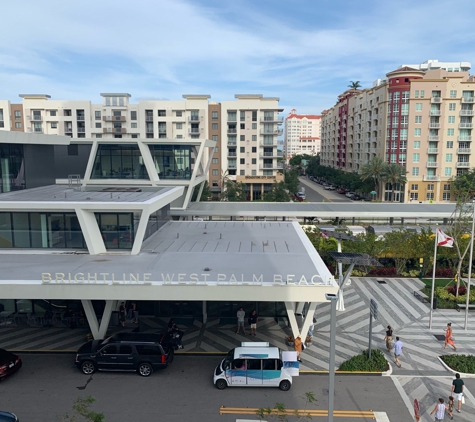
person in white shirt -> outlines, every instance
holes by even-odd
[[[438,402],[433,410],[430,414],[431,415],[435,413],[435,420],[436,422],[440,422],[444,421],[446,409],[443,398],[438,398]]]
[[[400,341],[399,337],[396,337],[396,341],[393,346],[395,358],[395,362],[396,364],[399,368],[402,366],[399,360],[400,355],[402,354],[403,347],[403,343],[404,342]]]
[[[236,333],[237,335],[240,331],[241,326],[244,334],[245,335],[247,334],[245,330],[244,322],[245,318],[245,312],[241,306],[237,312],[237,329]]]

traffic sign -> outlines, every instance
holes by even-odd
[[[374,299],[370,299],[370,311],[372,316],[376,319],[378,318],[378,305],[375,301]]]

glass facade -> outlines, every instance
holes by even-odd
[[[75,213],[46,213],[24,212],[0,212],[0,248],[32,248],[83,249],[87,248],[77,217]],[[97,213],[96,218],[107,249],[131,249],[134,238],[134,222],[132,213]]]
[[[149,176],[144,164],[139,148],[137,144],[117,144],[113,145],[99,144],[95,160],[91,179],[144,179],[149,180]]]
[[[196,154],[196,147],[189,145],[149,145],[152,157],[155,167],[160,179],[182,179],[189,180],[193,171]]]
[[[25,189],[25,179],[24,158],[23,145],[7,144],[0,144],[0,193],[11,192],[9,191]]]

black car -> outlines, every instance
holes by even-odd
[[[9,412],[0,411],[0,422],[17,422],[19,421],[18,417],[14,414]]]
[[[0,349],[0,381],[18,371],[22,366],[22,361],[20,357],[4,349]]]
[[[174,353],[174,347],[163,334],[149,333],[126,332],[120,333],[102,341],[98,340],[89,341],[80,347],[76,356],[75,364],[84,374],[89,375],[98,370],[123,371],[134,371],[145,377],[150,376],[155,369],[164,369],[173,361]]]

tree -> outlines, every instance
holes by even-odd
[[[232,180],[227,180],[224,191],[221,195],[221,200],[232,202],[243,202],[247,200],[246,195],[245,189],[245,185],[241,182],[237,182]]]
[[[284,174],[284,180],[286,187],[289,192],[294,193],[298,191],[299,184],[298,173],[297,171],[292,169],[293,170],[287,171]]]
[[[369,179],[373,179],[374,183],[374,189],[377,193],[379,189],[379,184],[383,177],[385,168],[387,164],[382,158],[378,156],[373,156],[369,162],[365,164],[360,167],[360,177],[362,181]]]
[[[263,421],[264,417],[267,420],[274,415],[277,420],[284,422],[288,422],[287,416],[294,416],[298,418],[296,422],[306,419],[307,420],[312,419],[307,410],[308,405],[312,404],[317,402],[314,392],[306,392],[304,397],[301,398],[305,401],[304,410],[292,409],[287,409],[283,403],[277,402],[273,408],[268,407],[264,408],[257,408],[256,414],[260,421]]]
[[[290,195],[286,188],[285,182],[281,181],[273,184],[271,190],[264,195],[263,199],[267,202],[289,202],[290,200]]]
[[[75,414],[69,415],[68,413],[58,416],[58,419],[62,422],[79,422],[84,420],[91,422],[105,422],[105,415],[102,413],[98,413],[93,411],[89,409],[96,400],[91,396],[84,397],[78,397],[72,407]]]
[[[205,180],[204,183],[203,190],[200,199],[200,201],[207,201],[208,199],[211,195],[211,191],[207,180]],[[192,197],[192,202],[196,202],[200,187],[198,184],[194,189]]]
[[[396,185],[404,185],[407,183],[407,179],[406,174],[408,173],[405,168],[395,163],[387,164],[382,169],[381,179],[386,182],[391,184],[391,198],[394,203],[395,197],[394,193]]]
[[[360,81],[350,81],[350,85],[347,86],[351,89],[355,89],[355,90],[360,88],[361,86]]]

